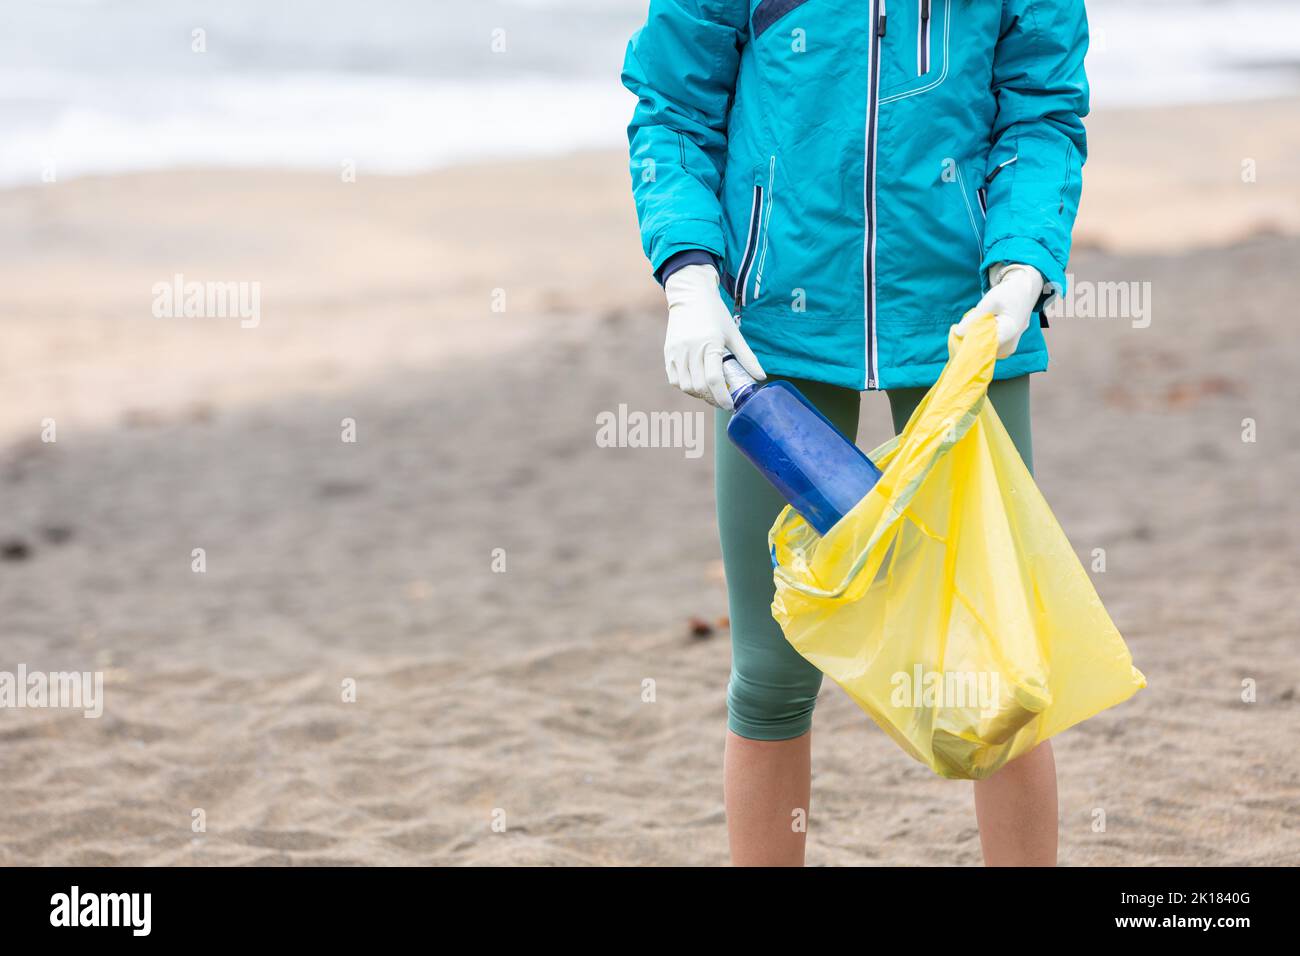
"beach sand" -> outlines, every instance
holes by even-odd
[[[711,433],[700,451],[597,447],[596,415],[618,409],[700,411],[662,381],[662,299],[639,252],[622,157],[585,153],[562,159],[485,165],[404,178],[199,170],[89,179],[0,193],[0,284],[6,292],[0,332],[0,670],[102,671],[104,716],[49,709],[0,709],[0,864],[718,864],[727,858],[720,775],[729,643],[712,505]],[[1034,381],[1036,467],[1044,493],[1086,564],[1106,551],[1093,580],[1151,685],[1134,699],[1056,738],[1064,865],[1293,864],[1300,858],[1300,774],[1290,749],[1300,733],[1300,670],[1296,659],[1300,449],[1294,307],[1300,287],[1300,138],[1294,101],[1101,115],[1095,118],[1073,271],[1081,282],[1133,282],[1150,292],[1150,320],[1062,318],[1051,325],[1052,370]],[[810,864],[978,864],[980,856],[969,784],[942,780],[909,759],[828,681],[816,714]],[[152,317],[152,287],[184,278],[260,283],[260,321]],[[889,436],[884,396],[866,394],[860,440],[867,448]],[[1257,180],[1242,182],[1242,159],[1256,159]]]

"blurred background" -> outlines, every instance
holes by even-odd
[[[335,169],[348,156],[370,172],[409,173],[459,161],[563,153],[586,147],[620,148],[628,113],[627,95],[616,82],[626,41],[644,19],[647,0],[480,0],[470,5],[441,0],[389,0],[368,4],[338,0],[233,0],[219,4],[166,0],[18,0],[5,6],[0,52],[6,142],[0,183],[34,182],[45,162],[57,159],[63,176],[190,165]],[[1300,55],[1300,7],[1288,0],[1093,0],[1088,4],[1093,34],[1090,72],[1095,108],[1219,101],[1294,92]],[[203,56],[192,52],[191,32],[204,29],[210,42]]]
[[[728,660],[726,606],[712,507],[711,434],[699,458],[675,448],[601,448],[596,417],[619,410],[698,412],[662,381],[662,297],[640,252],[624,150],[632,99],[617,81],[625,43],[645,16],[646,0],[370,1],[13,0],[0,13],[0,667],[104,673],[104,714],[0,708],[0,863],[715,863],[725,860],[720,771]],[[1093,117],[1072,271],[1085,286],[1120,282],[1144,298],[1146,318],[1105,314],[1052,320],[1053,369],[1033,383],[1038,480],[1150,682],[1146,692],[1059,739],[1063,864],[1290,864],[1299,854],[1300,775],[1289,748],[1300,728],[1296,652],[1300,452],[1294,311],[1300,276],[1300,10],[1295,3],[1091,0]],[[967,786],[937,779],[907,758],[828,682],[816,720],[812,863],[978,864],[980,855]],[[245,311],[197,317],[159,307],[160,286],[233,282]],[[890,434],[884,397],[865,395],[860,440],[869,449]]]

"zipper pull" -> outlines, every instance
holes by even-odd
[[[879,12],[877,26],[877,38],[884,38],[886,34],[887,17],[886,0],[880,0],[879,5]]]
[[[921,19],[923,24],[931,18],[931,0],[922,0],[921,5]]]

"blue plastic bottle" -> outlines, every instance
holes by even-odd
[[[759,386],[730,353],[724,357],[723,374],[736,409],[727,427],[728,437],[809,524],[824,535],[870,491],[882,474],[861,450],[816,409],[793,385],[781,380]]]

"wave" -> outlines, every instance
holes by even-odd
[[[195,21],[184,2],[150,0],[130,5],[63,0],[41,8],[9,8],[0,19],[0,130],[0,186],[36,182],[52,170],[57,177],[181,166],[259,166],[334,169],[351,160],[359,172],[402,173],[484,158],[552,154],[582,148],[621,148],[634,101],[616,80],[624,42],[644,15],[647,0],[493,0],[436,9],[424,0],[377,0],[363,9],[342,0],[287,0],[270,15],[253,0],[231,0]],[[1088,60],[1095,109],[1300,94],[1300,4],[1270,0],[1089,0],[1093,41]],[[197,58],[188,50],[191,25],[209,23],[209,54]],[[499,23],[508,26],[509,55],[490,54],[488,36]]]

